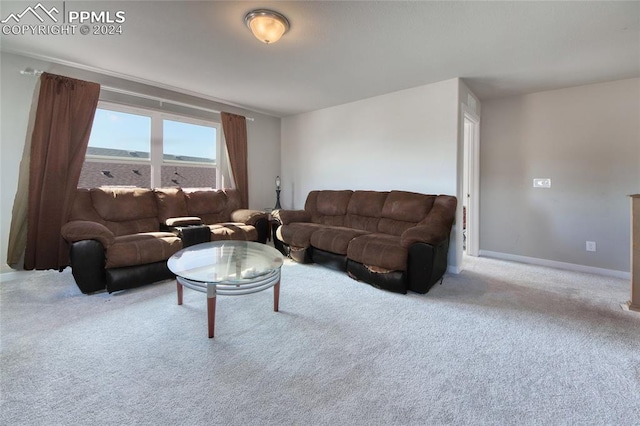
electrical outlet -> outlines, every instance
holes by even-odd
[[[592,241],[586,241],[586,251],[595,252],[596,252],[596,242]]]
[[[550,188],[551,186],[551,179],[547,178],[534,178],[533,181],[533,187],[536,188]]]

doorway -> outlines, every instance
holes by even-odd
[[[463,163],[463,195],[462,199],[463,211],[463,253],[470,256],[478,256],[479,248],[479,123],[479,117],[470,111],[464,111],[464,146]]]

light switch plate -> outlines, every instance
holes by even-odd
[[[551,186],[551,179],[547,178],[534,178],[533,181],[533,187],[536,188],[550,188]]]

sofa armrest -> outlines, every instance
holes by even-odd
[[[409,247],[415,243],[426,243],[434,246],[440,244],[444,241],[448,241],[455,218],[457,202],[456,196],[438,195],[431,210],[423,220],[414,227],[407,229],[401,236],[401,244],[405,247]]]
[[[259,210],[241,209],[231,212],[230,218],[232,222],[244,223],[246,224],[255,226],[257,222],[261,219],[268,220],[268,214]]]
[[[433,245],[437,245],[449,238],[450,230],[444,227],[424,225],[418,225],[404,231],[401,236],[401,245],[407,248],[416,243],[425,243]]]
[[[208,225],[190,225],[188,226],[180,226],[172,227],[171,231],[177,235],[182,241],[184,248],[197,244],[211,241],[211,231]]]
[[[271,213],[274,218],[284,225],[296,222],[311,222],[311,213],[305,210],[275,210]]]
[[[201,225],[203,220],[199,217],[191,216],[193,217],[178,217],[170,218],[166,219],[165,224],[168,227],[172,227],[192,225]]]
[[[105,226],[97,222],[85,221],[72,221],[65,224],[61,229],[61,233],[63,237],[67,242],[72,243],[84,240],[96,240],[100,242],[105,249],[112,245],[115,240],[115,235]]]
[[[100,291],[104,291],[106,287],[105,260],[105,249],[102,243],[94,239],[88,239],[71,243],[70,252],[70,258],[72,270],[72,274],[78,287],[84,294],[88,294]]]

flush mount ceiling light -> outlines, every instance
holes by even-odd
[[[289,31],[290,25],[286,17],[279,13],[274,11],[263,9],[257,9],[246,14],[244,18],[245,23],[251,30],[255,37],[264,43],[269,44],[274,43],[280,39],[282,35]]]

